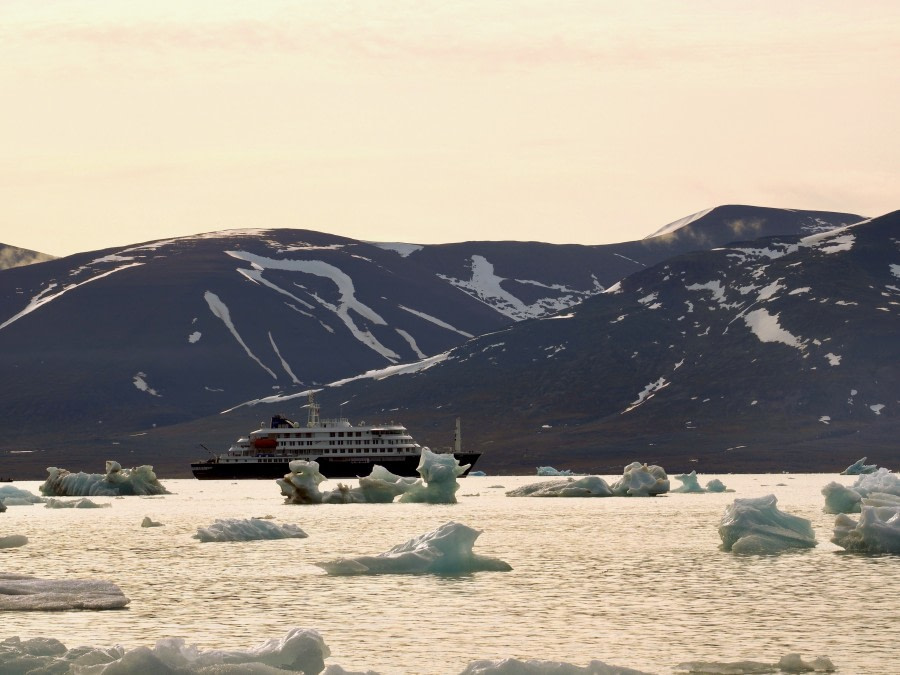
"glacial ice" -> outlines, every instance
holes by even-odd
[[[0,549],[16,548],[24,545],[28,543],[28,538],[24,535],[8,535],[0,537]]]
[[[26,611],[99,610],[124,608],[130,601],[118,586],[108,581],[87,579],[53,580],[46,580],[23,575],[0,573],[0,610],[5,611],[15,610]]]
[[[868,457],[863,457],[851,465],[841,472],[841,475],[858,475],[874,473],[878,469],[877,465],[866,465],[865,462]]]
[[[816,546],[815,536],[809,520],[782,512],[778,509],[776,496],[772,494],[758,498],[735,499],[734,503],[726,508],[718,529],[722,542],[721,550],[737,553],[758,554],[777,553],[787,549],[808,548]]]
[[[153,521],[149,516],[145,516],[141,523],[141,527],[144,528],[155,527],[159,527],[163,525],[161,522]]]
[[[267,540],[290,538],[305,538],[309,536],[296,525],[290,523],[281,525],[263,519],[253,518],[244,520],[230,518],[226,519],[217,519],[207,527],[199,527],[193,538],[198,539],[202,542],[223,542]]]
[[[45,502],[44,498],[36,495],[27,490],[10,485],[0,486],[0,503],[7,507],[12,506],[28,505]]]
[[[675,475],[675,478],[683,484],[669,491],[673,493],[688,493],[725,492],[729,491],[723,483],[718,479],[713,479],[708,482],[705,488],[701,486],[695,470],[688,474]]]
[[[339,558],[333,561],[316,564],[330,574],[335,576],[390,574],[467,574],[480,571],[511,571],[511,566],[502,560],[476,554],[472,551],[474,543],[481,532],[465,525],[451,521],[433,530],[394,547],[381,554],[348,558]]]
[[[170,494],[160,483],[150,465],[144,465],[129,469],[123,469],[119,463],[114,461],[106,461],[106,474],[69,473],[69,471],[55,467],[48,467],[48,479],[39,487],[43,495],[65,496],[105,496]]]
[[[390,503],[398,495],[401,502],[421,502],[437,504],[456,503],[455,493],[460,488],[457,479],[470,465],[461,465],[453,455],[433,453],[427,448],[423,448],[417,470],[422,478],[400,477],[379,465],[374,466],[369,476],[360,478],[358,487],[352,488],[339,483],[335,490],[321,492],[318,485],[326,479],[319,471],[319,464],[314,461],[296,460],[289,463],[290,473],[276,480],[287,503],[300,504]]]
[[[604,479],[597,476],[589,476],[576,480],[569,478],[565,480],[541,482],[527,485],[508,491],[506,495],[512,497],[530,496],[539,497],[598,497],[621,496],[655,496],[669,491],[669,482],[665,470],[659,466],[633,462],[625,467],[622,477],[614,485],[609,486]]]
[[[572,471],[567,469],[562,470],[558,470],[551,466],[538,466],[537,469],[537,476],[572,476],[574,475]]]
[[[56,509],[65,508],[103,508],[110,507],[110,504],[100,504],[93,501],[88,498],[82,498],[75,500],[64,500],[50,497],[45,501],[45,508],[52,508]]]
[[[844,514],[838,514],[835,520],[832,542],[848,551],[877,554],[882,553],[900,554],[900,504],[893,506],[879,506],[864,498],[861,504],[860,520],[856,521]]]
[[[586,666],[579,666],[569,663],[557,661],[533,660],[522,660],[515,658],[508,658],[500,660],[479,660],[470,662],[464,671],[459,675],[650,675],[642,671],[616,666],[612,666],[597,660],[593,660]]]
[[[824,512],[833,514],[844,513],[859,513],[861,506],[861,500],[865,498],[878,501],[880,506],[900,505],[900,477],[885,468],[880,468],[872,473],[860,475],[852,486],[848,488],[836,482],[829,483],[821,490],[825,498]]]
[[[107,648],[83,647],[68,649],[60,641],[50,638],[33,638],[26,641],[14,636],[0,641],[0,672],[36,672],[63,675],[154,673],[188,675],[198,673],[222,675],[272,674],[289,671],[317,674],[325,669],[324,661],[331,653],[319,632],[309,629],[291,628],[284,637],[270,639],[253,648],[242,650],[205,650],[193,645],[186,645],[182,638],[165,638],[157,641],[153,648],[143,646],[127,649],[119,645]]]
[[[799,654],[791,653],[784,656],[776,663],[769,663],[753,661],[723,662],[701,661],[693,661],[680,663],[675,668],[675,673],[683,673],[717,675],[749,675],[778,673],[834,672],[836,668],[828,658],[820,656],[808,661],[803,660]]]

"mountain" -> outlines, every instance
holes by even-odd
[[[184,471],[199,442],[219,443],[247,430],[233,416],[268,414],[242,407],[231,416],[218,413],[263,396],[284,396],[388,367],[417,362],[469,344],[480,345],[498,332],[533,324],[529,317],[543,317],[579,303],[613,296],[599,293],[627,275],[681,252],[729,242],[752,221],[754,232],[768,232],[767,227],[801,233],[857,221],[858,216],[747,207],[719,207],[652,239],[601,246],[563,246],[532,242],[479,242],[434,246],[375,244],[310,231],[271,229],[221,232],[104,250],[0,271],[0,373],[10,385],[0,390],[0,448],[15,471],[57,464],[90,470],[108,458]],[[499,402],[493,414],[501,413],[505,381],[482,389],[480,372],[461,380],[474,391],[447,390],[447,401],[473,396]],[[393,381],[373,395],[369,409],[399,408],[426,419],[430,409],[394,393]],[[529,361],[509,364],[529,372]],[[513,370],[505,378],[519,379],[524,373]],[[575,382],[568,395],[581,395]]]
[[[381,419],[398,414],[421,443],[449,445],[454,416],[462,416],[465,446],[485,451],[478,467],[492,473],[531,472],[541,464],[593,473],[614,473],[633,460],[659,463],[671,471],[838,471],[860,457],[895,470],[900,463],[900,339],[900,211],[851,226],[805,237],[765,238],[680,256],[629,277],[613,288],[552,317],[525,321],[474,339],[412,372],[383,379],[363,378],[320,392],[324,411],[343,405],[361,419]],[[207,430],[243,428],[274,410],[296,410],[300,402],[286,398],[269,404],[259,401],[211,421]]]
[[[46,254],[26,249],[16,247],[0,243],[0,270],[12,268],[55,259],[54,257]]]

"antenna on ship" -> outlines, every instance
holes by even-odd
[[[307,427],[315,427],[319,425],[319,405],[315,400],[315,392],[311,389],[308,394],[308,418]]]
[[[454,449],[454,453],[461,453],[461,426],[460,417],[457,417],[456,420],[455,432]]]

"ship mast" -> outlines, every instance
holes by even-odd
[[[315,400],[315,394],[311,389],[308,394],[308,418],[307,427],[314,427],[319,426],[319,405]]]
[[[460,419],[458,416],[456,419],[455,437],[454,446],[454,453],[461,453],[461,426]]]

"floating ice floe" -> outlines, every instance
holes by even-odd
[[[193,538],[198,539],[202,542],[223,542],[267,540],[290,538],[305,538],[309,536],[296,525],[290,523],[282,525],[263,519],[252,518],[247,520],[235,519],[217,519],[207,527],[199,527]]]
[[[56,509],[65,508],[104,508],[112,506],[109,504],[99,504],[87,498],[82,498],[74,500],[67,500],[52,498],[48,498],[45,503],[45,508],[52,508]]]
[[[182,638],[167,638],[158,640],[153,648],[143,646],[127,649],[119,645],[112,647],[81,647],[67,649],[64,644],[54,638],[35,638],[24,640],[14,637],[0,641],[0,672],[27,672],[20,667],[27,663],[28,672],[54,673],[60,675],[73,675],[85,673],[159,673],[187,675],[194,673],[260,673],[280,673],[288,671],[316,674],[325,670],[324,660],[331,654],[319,632],[310,629],[292,628],[284,637],[269,639],[258,646],[247,650],[203,650],[193,645],[186,645]]]
[[[729,491],[719,479],[713,479],[708,482],[705,488],[701,486],[695,470],[688,474],[681,474],[674,477],[683,484],[671,490],[672,493],[690,493],[725,492]]]
[[[781,512],[777,507],[777,498],[771,494],[760,498],[736,499],[733,504],[727,507],[718,529],[722,542],[722,550],[737,553],[761,554],[776,553],[789,549],[810,548],[817,545],[814,533],[809,520]]]
[[[456,503],[455,493],[460,488],[457,479],[471,465],[460,465],[458,460],[451,454],[432,453],[428,448],[423,448],[417,470],[422,478],[400,477],[379,465],[374,466],[370,475],[359,479],[359,486],[354,489],[340,483],[335,490],[321,492],[318,485],[326,479],[320,472],[318,463],[314,461],[296,460],[289,463],[290,473],[276,480],[287,503],[300,504],[343,503],[390,503],[399,495],[401,502]]]
[[[847,515],[840,514],[836,517],[831,541],[850,552],[900,554],[900,504],[893,506],[877,506],[868,499],[862,499],[860,521],[855,521]]]
[[[870,500],[871,505],[886,506],[900,505],[900,477],[885,468],[881,468],[872,473],[860,475],[851,488],[835,482],[828,483],[821,491],[825,498],[824,512],[833,514],[844,513],[859,513],[861,506],[861,500],[865,498]]]
[[[48,479],[39,487],[43,495],[65,496],[109,496],[170,494],[160,483],[150,465],[144,465],[129,469],[123,469],[119,463],[114,461],[106,461],[106,474],[71,473],[67,470],[54,467],[48,467]]]
[[[718,675],[747,675],[777,673],[835,672],[836,668],[828,658],[820,656],[808,661],[803,660],[799,654],[792,653],[784,656],[776,663],[768,663],[752,661],[725,662],[693,661],[678,664],[675,668],[675,673],[690,673]]]
[[[25,611],[99,610],[118,609],[126,606],[130,601],[114,583],[108,581],[85,579],[63,580],[46,580],[24,575],[0,573],[0,610],[5,611],[17,610]]]
[[[10,485],[0,486],[0,505],[5,507],[12,506],[30,505],[45,502],[44,498],[33,494],[29,491]],[[0,509],[1,512],[6,509]]]
[[[586,667],[558,661],[532,660],[523,660],[512,658],[499,660],[479,660],[470,662],[466,668],[460,675],[650,675],[642,671],[616,666],[612,666],[597,660],[592,660]]]
[[[28,543],[28,538],[24,535],[8,535],[0,537],[0,549],[4,549],[20,547]]]
[[[663,467],[634,462],[625,467],[622,477],[612,486],[598,476],[589,476],[576,480],[572,478],[565,480],[543,482],[525,485],[507,492],[507,496],[514,497],[528,496],[541,497],[599,497],[622,496],[654,496],[669,491],[669,480]]]
[[[858,475],[874,473],[878,468],[876,464],[868,465],[865,464],[867,457],[863,457],[851,465],[841,472],[841,475]]]
[[[421,535],[380,554],[337,559],[332,561],[316,564],[331,575],[421,574],[425,573],[442,574],[467,574],[480,571],[511,571],[511,566],[502,560],[476,554],[472,551],[474,542],[482,532],[459,523],[449,522],[434,530]]]
[[[537,476],[572,476],[574,475],[572,471],[567,469],[562,470],[558,470],[551,466],[538,466],[537,469]]]
[[[149,516],[145,516],[141,523],[141,528],[155,527],[159,527],[163,525],[161,522],[153,521]]]

